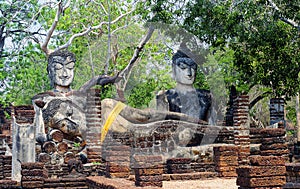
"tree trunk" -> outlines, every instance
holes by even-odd
[[[299,93],[297,93],[296,98],[296,114],[297,126],[296,124],[297,132],[297,143],[299,143],[300,141],[300,116],[299,101]]]

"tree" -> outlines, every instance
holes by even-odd
[[[37,23],[33,20],[34,14],[38,9],[38,5],[36,1],[22,1],[17,0],[13,1],[0,1],[0,18],[1,16],[0,25],[0,96],[1,94],[0,104],[4,105],[8,105],[12,102],[17,105],[24,102],[29,102],[31,94],[41,90],[45,90],[48,86],[43,82],[47,81],[47,78],[43,76],[41,70],[45,68],[45,66],[41,64],[41,59],[38,53],[37,46],[30,42],[30,36],[38,34],[42,35]]]
[[[160,0],[150,0],[146,3],[149,12],[143,12],[144,18],[151,20],[159,20],[167,23],[173,22],[189,31],[195,35],[201,40],[206,42],[215,48],[224,49],[224,47],[228,47],[233,50],[234,64],[232,68],[236,71],[237,77],[235,81],[227,84],[229,86],[233,85],[238,88],[240,93],[247,93],[254,86],[259,84],[269,87],[269,90],[262,94],[258,99],[260,99],[268,94],[275,96],[281,96],[283,95],[287,97],[295,95],[299,88],[299,81],[298,77],[299,69],[299,21],[300,17],[298,1],[290,1],[286,2],[280,1],[262,0],[256,1],[252,0],[232,1],[211,1],[207,0],[197,1],[182,1],[179,3]],[[256,103],[251,103],[252,106]]]
[[[51,51],[67,48],[76,53],[79,60],[86,53],[91,41],[98,40],[103,36],[108,35],[108,42],[104,44],[111,47],[106,49],[108,52],[106,57],[105,74],[109,74],[108,69],[111,65],[114,54],[112,52],[112,37],[116,32],[125,28],[136,19],[130,15],[135,11],[135,2],[109,2],[103,3],[95,1],[72,1],[50,1],[38,3],[30,1],[6,1],[1,4],[1,14],[7,17],[2,23],[1,44],[4,48],[4,38],[11,37],[14,30],[13,40],[23,45],[25,51],[17,51],[17,58],[11,60],[11,58],[1,59],[0,70],[1,68],[1,84],[6,85],[1,92],[3,96],[2,102],[29,103],[31,96],[38,92],[44,91],[49,88],[47,84],[47,77],[45,59]],[[90,64],[93,70],[94,60],[90,59]],[[25,98],[15,95],[21,92]],[[42,84],[37,84],[37,81],[42,81]],[[41,55],[41,49],[45,54]],[[5,53],[16,51],[5,51]],[[34,85],[29,87],[26,84]],[[81,40],[75,40],[80,37]],[[39,64],[44,61],[43,65]]]

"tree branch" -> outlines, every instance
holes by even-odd
[[[155,27],[150,26],[148,30],[147,34],[142,40],[137,47],[135,51],[133,56],[129,62],[129,64],[125,67],[126,68],[122,70],[119,75],[121,77],[126,77],[126,76],[130,71],[134,64],[138,58],[140,53],[144,47],[147,42],[148,42],[152,35],[155,29],[153,28]]]
[[[265,92],[262,94],[258,96],[253,100],[251,101],[249,105],[249,109],[250,109],[257,103],[261,100],[266,97],[270,94],[272,94],[272,92],[268,91],[266,92]]]
[[[108,13],[105,8],[101,2],[99,3],[93,0],[92,2],[95,3],[95,4],[100,6],[105,13],[107,16],[108,14]]]
[[[89,27],[84,31],[80,33],[75,34],[72,36],[71,37],[67,43],[57,48],[56,50],[64,49],[70,46],[75,38],[80,37],[86,35],[92,31],[93,30],[102,29],[103,25],[114,24],[116,23],[121,19],[127,15],[128,15],[134,11],[135,10],[132,10],[128,12],[121,15],[111,22],[110,23],[105,21],[100,23],[100,24],[95,26]]]
[[[41,13],[42,9],[48,6],[50,7],[50,4],[53,4],[55,2],[47,2],[43,4],[39,9],[37,13],[33,15],[31,20],[36,20],[36,16],[37,18],[40,13]]]
[[[296,28],[300,31],[300,28],[299,23],[297,23],[293,20],[286,18],[280,17],[280,21],[281,20],[286,23]],[[272,0],[268,0],[268,1],[273,9],[278,10],[276,11],[282,12],[279,8]]]
[[[59,19],[60,16],[63,10],[62,4],[61,0],[58,4],[58,6],[55,18],[53,22],[51,27],[50,28],[47,33],[47,35],[43,44],[40,44],[41,48],[46,54],[48,56],[51,52],[52,51],[47,48],[49,47],[47,47],[53,33],[58,23]]]

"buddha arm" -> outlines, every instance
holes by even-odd
[[[97,76],[96,76],[91,79],[84,84],[84,85],[80,87],[79,91],[84,92],[85,92],[89,89],[96,85],[100,85],[103,86],[108,84],[112,84],[116,82],[119,79],[118,74],[114,76],[101,75]]]

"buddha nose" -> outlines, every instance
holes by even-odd
[[[187,72],[188,76],[192,76],[192,68],[190,66],[187,70]]]
[[[63,77],[68,77],[68,74],[66,69],[64,67],[63,72]]]

